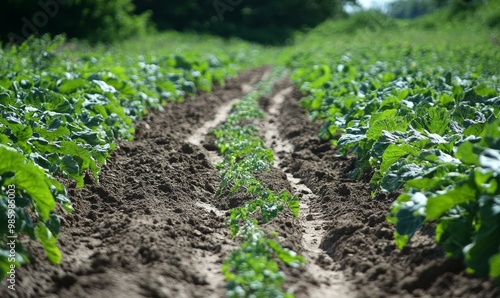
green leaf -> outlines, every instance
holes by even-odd
[[[29,126],[25,124],[9,123],[8,127],[11,129],[13,134],[17,140],[18,143],[26,143],[27,140],[32,137],[33,133],[32,128]]]
[[[296,267],[303,263],[305,263],[305,259],[304,258],[293,251],[290,250],[282,247],[280,244],[273,240],[267,240],[267,243],[271,249],[273,249],[277,254],[279,259],[289,266]]]
[[[396,224],[396,232],[402,236],[407,235],[408,237],[406,240],[410,239],[416,231],[420,228],[424,221],[423,212],[427,201],[427,197],[422,193],[416,193],[411,195],[407,194],[402,194],[392,208],[390,217],[388,218],[392,222]]]
[[[15,150],[4,145],[0,145],[0,155],[3,159],[3,163],[0,163],[0,175],[9,172],[14,173],[13,181],[17,188],[24,190],[33,199],[37,211],[40,217],[44,220],[48,220],[51,211],[55,209],[55,202],[50,190],[50,186],[44,173],[40,168],[36,166],[30,161],[26,160],[24,156]]]
[[[410,154],[416,156],[421,151],[408,144],[390,144],[384,152],[382,158],[382,162],[380,166],[380,172],[385,173],[389,168],[391,166],[397,161],[402,158]]]
[[[479,154],[484,150],[476,146],[470,142],[465,142],[459,146],[457,152],[455,156],[462,162],[469,165],[479,165]]]
[[[393,132],[397,130],[398,131],[407,131],[408,124],[404,117],[400,116],[395,116],[394,110],[387,110],[382,113],[373,123],[371,123],[370,127],[366,133],[366,137],[370,140],[378,140],[382,135],[383,131]]]
[[[478,200],[480,206],[478,214],[479,224],[479,228],[475,235],[472,243],[463,248],[465,256],[465,262],[469,270],[480,276],[487,277],[491,270],[489,261],[492,256],[499,253],[500,241],[500,218],[500,197],[485,195]]]
[[[459,214],[441,219],[436,227],[436,242],[440,244],[444,249],[448,257],[459,258],[463,255],[462,249],[472,241],[472,237],[474,232],[472,218],[463,214]]]
[[[476,168],[473,173],[475,185],[482,192],[488,194],[495,194],[498,189],[498,183],[496,179],[494,179],[495,173],[491,171],[486,170],[482,168]]]
[[[60,251],[57,246],[57,239],[52,233],[45,225],[44,223],[39,221],[36,226],[35,231],[36,236],[40,241],[47,255],[50,262],[56,265],[60,264],[62,259],[62,255]]]
[[[468,136],[479,136],[482,132],[485,126],[485,124],[483,123],[477,123],[468,127],[463,131],[463,135],[467,137]]]
[[[419,190],[420,191],[424,191],[428,189],[434,189],[438,183],[441,179],[438,177],[434,177],[432,178],[417,178],[410,180],[406,183],[406,189],[409,189],[414,188]]]
[[[82,186],[84,183],[83,179],[83,175],[80,172],[80,168],[77,161],[71,156],[67,155],[62,158],[61,157],[60,167],[68,176],[72,178],[76,181],[78,186]]]
[[[297,196],[293,196],[291,200],[288,203],[288,207],[291,209],[294,216],[297,217],[299,213],[300,207],[299,200]]]
[[[384,191],[395,191],[403,187],[405,182],[418,177],[423,176],[424,172],[423,168],[415,164],[404,164],[404,160],[395,163],[382,179],[380,186]]]
[[[77,79],[69,80],[65,80],[60,84],[58,88],[60,93],[65,94],[70,94],[76,91],[76,90],[85,88],[89,86],[90,86],[90,82],[84,79],[78,78]]]
[[[394,235],[395,243],[396,247],[401,250],[402,249],[405,247],[408,242],[410,238],[410,236],[408,235],[402,235],[397,232],[396,231]]]
[[[487,149],[483,151],[479,157],[479,162],[483,169],[484,168],[490,170],[500,175],[500,150],[488,149]]]
[[[61,125],[63,121],[62,122],[62,117],[58,116],[59,117],[55,117],[49,124],[47,128],[47,131],[52,132],[58,129]]]
[[[490,258],[489,263],[490,271],[489,273],[490,277],[496,278],[500,278],[500,252]]]
[[[450,120],[450,112],[444,108],[439,108],[434,107],[430,108],[419,108],[417,111],[417,117],[412,123],[416,129],[422,132],[425,130],[433,134],[436,134],[442,136],[449,130]]]
[[[434,220],[437,219],[448,212],[452,208],[456,206],[461,204],[470,202],[475,200],[476,190],[468,184],[465,184],[461,186],[453,189],[442,194],[433,196],[428,198],[426,214],[426,221]]]
[[[498,96],[498,92],[495,89],[487,87],[485,84],[480,84],[474,88],[475,93],[480,96],[483,97],[494,97]]]

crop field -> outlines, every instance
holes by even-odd
[[[202,35],[168,32],[110,45],[90,45],[61,37],[32,37],[19,45],[0,48],[0,297],[355,297],[500,297],[500,50],[493,33],[464,27],[426,31],[405,23],[389,31],[364,29],[345,33],[345,23],[326,22],[286,46],[272,47]]]

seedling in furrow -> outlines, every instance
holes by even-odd
[[[285,292],[281,289],[285,276],[279,270],[275,258],[290,266],[298,266],[304,263],[305,259],[294,252],[284,248],[269,235],[265,234],[259,227],[255,218],[259,213],[263,222],[267,222],[278,216],[287,206],[297,217],[299,210],[298,196],[292,196],[286,189],[277,194],[262,185],[260,181],[254,177],[254,173],[267,170],[272,166],[274,159],[272,150],[265,148],[264,141],[258,137],[259,130],[250,122],[263,117],[264,113],[259,107],[257,100],[262,96],[270,93],[279,73],[276,69],[269,79],[261,83],[257,90],[244,98],[233,109],[226,122],[213,131],[217,139],[216,144],[225,159],[216,166],[221,172],[222,180],[217,191],[218,197],[226,191],[229,198],[240,190],[245,192],[253,198],[243,204],[243,206],[231,209],[228,221],[232,236],[243,238],[241,247],[232,252],[224,264],[223,269],[224,276],[228,282],[228,297],[293,297],[293,293]]]

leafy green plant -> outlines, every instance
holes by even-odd
[[[67,199],[64,187],[48,175],[31,161],[25,159],[23,155],[17,151],[4,145],[0,144],[0,155],[4,161],[0,164],[0,184],[1,188],[0,199],[0,269],[0,277],[3,278],[9,270],[12,263],[23,264],[28,261],[28,254],[23,247],[21,242],[17,240],[18,235],[27,234],[33,239],[38,239],[41,243],[51,262],[58,265],[61,260],[61,254],[56,244],[60,228],[59,218],[51,213],[55,208],[56,204],[54,197],[63,202],[67,211],[71,212],[72,210]],[[12,246],[7,245],[15,241],[15,254],[10,253]]]
[[[268,236],[259,228],[256,216],[260,214],[262,222],[266,223],[276,217],[288,207],[296,217],[299,211],[298,196],[292,196],[286,189],[277,194],[263,186],[259,180],[254,177],[255,172],[266,171],[272,166],[274,159],[272,150],[266,148],[264,143],[258,136],[258,130],[251,121],[264,117],[264,112],[260,109],[257,99],[272,92],[273,85],[281,72],[279,68],[274,70],[268,80],[262,82],[257,86],[257,90],[244,97],[239,103],[235,104],[225,123],[213,131],[217,139],[216,144],[225,159],[217,165],[221,172],[222,180],[217,191],[217,195],[222,195],[227,189],[229,198],[238,191],[244,191],[253,198],[244,202],[243,206],[231,209],[228,221],[232,236],[242,238],[241,247],[233,251],[224,263],[223,272],[228,284],[228,297],[293,297],[293,293],[285,293],[281,288],[285,278],[283,273],[279,271],[278,265],[274,259],[278,259],[290,266],[298,266],[306,260],[294,252],[284,248],[277,242]]]
[[[482,276],[500,277],[496,271],[498,259],[500,252],[500,239],[496,236],[500,231],[500,190],[499,186],[500,178],[500,120],[486,126],[481,135],[481,141],[477,142],[466,141],[458,147],[457,156],[462,163],[471,167],[464,173],[452,172],[443,173],[440,177],[435,175],[432,179],[421,177],[408,181],[405,191],[393,205],[389,219],[396,225],[396,242],[399,247],[403,247],[419,227],[426,222],[436,221],[436,241],[443,246],[448,256],[453,257],[463,257],[469,272]]]
[[[290,298],[294,295],[290,292],[284,293],[281,288],[285,278],[284,274],[279,269],[278,264],[274,260],[275,256],[289,266],[296,267],[305,262],[304,258],[292,251],[284,248],[271,238],[265,236],[264,232],[258,228],[254,222],[250,220],[245,223],[245,228],[241,233],[243,241],[240,247],[232,252],[225,262],[222,268],[225,278],[228,282],[227,297],[279,297]]]
[[[336,63],[309,66],[310,60],[293,61],[295,69],[291,77],[306,95],[301,101],[303,107],[310,112],[312,119],[322,122],[319,134],[337,146],[344,155],[351,154],[356,155],[356,166],[349,176],[353,179],[365,179],[371,171],[370,184],[374,195],[378,192],[393,192],[404,188],[404,192],[394,204],[388,220],[396,225],[395,243],[402,249],[422,225],[428,222],[437,222],[436,239],[450,257],[463,258],[469,272],[482,276],[499,277],[495,267],[499,254],[498,211],[497,175],[495,168],[498,151],[498,130],[500,117],[498,80],[493,67],[485,69],[476,66],[487,60],[492,53],[479,51],[464,57],[476,57],[478,64],[455,64],[450,54],[427,48],[416,49],[404,45],[399,48],[386,47],[381,49],[388,58],[386,62],[368,63],[370,55],[365,49],[358,49],[359,56],[345,55]],[[438,61],[429,61],[423,54],[443,57],[447,68],[434,65]]]

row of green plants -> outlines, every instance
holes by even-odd
[[[76,187],[83,187],[86,175],[97,181],[100,168],[116,146],[116,140],[132,140],[134,132],[133,123],[146,114],[148,109],[160,109],[169,102],[195,97],[198,91],[210,91],[214,84],[222,85],[226,77],[234,74],[244,63],[239,57],[245,57],[245,50],[239,49],[230,54],[186,50],[181,55],[166,48],[151,55],[140,55],[139,51],[131,53],[109,49],[77,52],[60,37],[52,39],[46,36],[42,38],[32,38],[21,45],[0,50],[0,159],[0,278],[3,278],[13,264],[17,265],[29,262],[28,253],[20,242],[21,238],[26,235],[42,244],[51,263],[60,264],[62,256],[57,246],[57,238],[61,231],[61,211],[55,207],[60,204],[67,212],[72,212],[73,208],[65,188],[55,177],[69,178],[76,181]],[[17,239],[14,248],[8,245],[13,238]]]
[[[272,93],[274,83],[282,76],[283,69],[275,68],[269,78],[259,83],[254,91],[247,95],[238,103],[233,106],[232,111],[225,123],[220,126],[213,131],[217,139],[216,144],[224,158],[217,166],[221,173],[221,182],[216,194],[232,197],[237,193],[244,193],[251,198],[238,207],[231,209],[228,221],[232,236],[241,239],[241,246],[230,254],[223,265],[223,273],[228,283],[228,297],[293,297],[293,291],[284,292],[282,288],[285,278],[284,274],[279,269],[277,259],[288,265],[296,267],[304,263],[305,259],[293,251],[282,247],[274,238],[278,235],[274,233],[267,234],[259,227],[259,223],[264,224],[275,218],[287,208],[297,217],[299,210],[298,196],[292,196],[286,189],[276,193],[266,187],[255,177],[255,173],[268,170],[273,164],[274,160],[272,149],[267,149],[264,142],[259,136],[259,131],[255,125],[256,121],[264,116],[264,112],[259,107],[258,99]]]
[[[303,62],[291,61],[294,68],[292,78],[302,91],[308,95],[301,100],[302,106],[310,112],[312,119],[321,122],[320,136],[331,141],[344,155],[353,154],[357,159],[355,169],[349,174],[352,179],[370,178],[373,195],[379,192],[394,192],[402,189],[402,193],[393,204],[387,219],[396,226],[395,243],[401,250],[424,224],[435,223],[435,238],[449,257],[463,259],[469,272],[483,277],[500,278],[500,143],[500,82],[497,69],[485,61],[495,55],[491,52],[471,51],[465,56],[465,63],[457,64],[458,53],[440,51],[427,47],[416,48],[403,44],[399,48],[388,45],[379,49],[377,55],[388,57],[386,61],[373,61],[373,50],[360,48],[355,57],[349,52],[333,63],[310,65],[306,55]],[[470,61],[481,61],[474,64]]]

